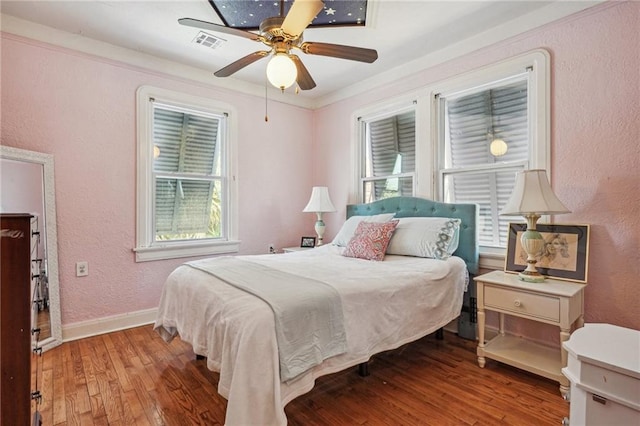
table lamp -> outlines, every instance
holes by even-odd
[[[527,255],[527,268],[518,274],[520,280],[539,283],[544,281],[545,277],[537,271],[536,266],[537,261],[536,256],[542,252],[545,243],[543,237],[536,229],[536,224],[541,215],[569,213],[570,212],[555,195],[550,186],[545,170],[526,170],[517,173],[513,192],[510,198],[500,213],[501,215],[514,216],[523,216],[527,222],[527,228],[521,237],[522,247]]]
[[[317,236],[317,247],[323,244],[323,237],[325,229],[325,225],[322,219],[323,212],[335,212],[336,210],[330,199],[327,187],[313,187],[311,197],[307,205],[303,210],[303,212],[314,212],[317,216],[317,220],[315,224],[315,229]]]

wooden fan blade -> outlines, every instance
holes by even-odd
[[[297,38],[306,28],[312,21],[319,12],[323,9],[324,5],[323,1],[319,0],[295,0],[283,22],[281,28],[284,33],[293,38]]]
[[[299,47],[303,52],[308,54],[326,56],[363,62],[370,63],[374,62],[378,57],[377,50],[371,49],[326,43],[305,42]]]
[[[296,66],[297,70],[297,83],[301,90],[309,90],[315,88],[316,84],[305,66],[298,56],[291,54],[290,57],[294,62]]]
[[[198,20],[190,18],[182,18],[177,20],[179,24],[200,29],[214,31],[228,34],[246,38],[256,41],[260,41],[260,36],[256,34],[246,31],[213,23]]]
[[[266,56],[271,52],[267,51],[256,51],[238,60],[215,72],[214,75],[218,77],[227,77],[233,74],[243,68],[262,58]]]

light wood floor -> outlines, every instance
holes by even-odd
[[[450,333],[445,333],[445,341],[438,341],[432,335],[397,350],[378,355],[370,362],[371,375],[364,378],[357,375],[355,368],[318,379],[315,389],[287,404],[286,411],[290,425],[551,425],[559,425],[563,417],[569,415],[569,406],[561,397],[556,383],[489,360],[484,370],[477,366],[474,342],[461,339]],[[39,407],[45,425],[223,425],[226,401],[216,391],[219,374],[208,371],[204,360],[196,361],[191,346],[177,339],[167,345],[149,326],[145,326],[66,343],[45,353],[37,359],[39,370],[38,378],[44,398]]]

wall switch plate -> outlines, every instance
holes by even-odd
[[[78,277],[87,276],[89,272],[88,269],[88,262],[86,261],[81,261],[76,263],[76,276]]]

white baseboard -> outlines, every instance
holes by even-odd
[[[146,310],[140,311],[93,320],[70,324],[62,327],[62,336],[63,342],[71,341],[84,338],[149,324],[154,323],[157,312],[157,308],[153,308]]]

